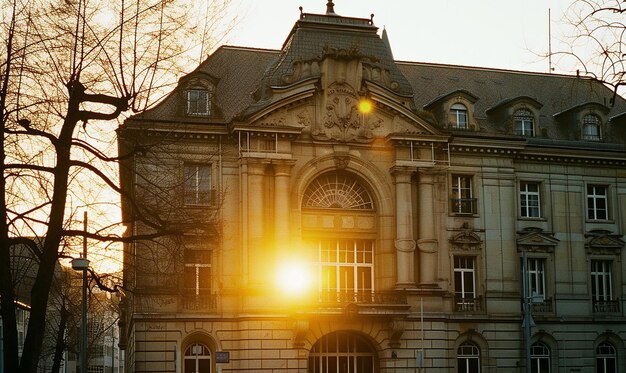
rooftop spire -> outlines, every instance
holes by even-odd
[[[328,0],[327,5],[326,3],[327,9],[326,14],[329,15],[335,15],[334,8],[334,4],[332,0]]]

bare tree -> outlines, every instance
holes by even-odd
[[[566,12],[566,20],[571,26],[571,34],[568,39],[563,45],[567,45],[566,49],[561,50],[554,53],[560,66],[571,66],[577,74],[603,82],[613,88],[614,94],[619,94],[622,88],[626,83],[626,25],[625,21],[626,9],[626,4],[618,0],[575,0]]]
[[[0,145],[2,168],[0,208],[4,217],[0,225],[0,314],[3,320],[5,372],[35,372],[41,355],[54,272],[59,259],[71,255],[72,239],[79,238],[100,242],[102,246],[180,233],[169,224],[167,218],[131,199],[117,182],[119,162],[146,148],[129,148],[129,154],[116,154],[114,136],[118,121],[127,113],[138,113],[153,105],[180,72],[191,66],[190,61],[197,61],[198,50],[206,54],[206,40],[211,31],[203,26],[213,24],[208,20],[222,18],[230,1],[214,2],[220,6],[206,6],[207,16],[199,16],[195,9],[198,4],[180,0],[124,0],[117,2],[78,0],[0,0],[3,42],[0,51],[0,117],[4,137]],[[11,248],[22,244],[30,250],[37,263],[36,273],[30,291],[30,319],[21,357],[18,359],[15,305],[17,279],[11,276]],[[75,217],[78,209],[86,207],[99,214],[87,230],[83,230]],[[138,236],[123,233],[130,220],[142,221],[146,229]],[[133,206],[133,214],[122,219],[118,210],[120,197]],[[98,274],[92,271],[93,279],[104,288],[115,291],[98,280]]]

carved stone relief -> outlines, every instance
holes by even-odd
[[[371,115],[360,114],[357,109],[358,99],[359,97],[354,89],[348,84],[334,83],[327,89],[326,104],[324,108],[325,112],[322,119],[322,125],[315,129],[311,135],[318,140],[332,140],[346,142],[354,141],[359,142],[371,142],[374,138],[373,130],[382,124],[382,119]]]
[[[481,249],[482,242],[480,237],[468,227],[464,225],[465,230],[457,234],[449,240],[453,248],[453,249],[467,251],[477,251]]]
[[[381,85],[392,90],[398,89],[399,85],[397,82],[392,80],[391,75],[389,70],[376,66],[365,64],[363,64],[363,78],[380,84]]]
[[[295,61],[292,66],[291,74],[286,74],[281,78],[285,83],[289,84],[311,77],[315,77],[320,75],[320,69],[319,62],[315,60],[311,60],[307,61]]]

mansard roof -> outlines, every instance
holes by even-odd
[[[464,131],[458,136],[499,137],[514,136],[508,128],[489,114],[489,110],[521,97],[531,98],[538,108],[537,137],[524,139],[530,144],[557,146],[574,144],[581,148],[603,148],[614,151],[626,151],[626,100],[617,95],[613,104],[613,91],[597,81],[585,77],[419,62],[394,61],[388,42],[378,35],[378,30],[371,19],[342,17],[333,13],[322,15],[302,13],[280,51],[226,46],[221,47],[190,74],[206,74],[216,81],[214,93],[215,106],[220,109],[219,118],[185,118],[177,108],[180,103],[180,96],[173,92],[153,109],[133,118],[191,123],[227,124],[235,118],[243,118],[268,106],[271,102],[272,89],[282,89],[283,94],[288,87],[306,81],[319,88],[315,81],[321,80],[320,63],[325,57],[353,59],[357,58],[363,65],[372,66],[387,72],[388,93],[397,97],[406,97],[416,115],[429,110],[428,104],[443,99],[452,92],[465,92],[475,98],[473,113],[477,131]],[[590,107],[599,108],[609,123],[603,123],[601,142],[582,141],[576,124],[569,120],[559,122],[559,113]],[[364,72],[363,80],[369,79]],[[306,69],[304,74],[299,68]]]
[[[435,98],[456,90],[465,90],[478,97],[474,110],[475,119],[480,122],[481,132],[496,135],[507,135],[506,129],[499,123],[491,121],[486,112],[491,108],[497,106],[506,100],[522,96],[528,96],[542,105],[537,125],[540,129],[544,129],[546,138],[556,140],[576,140],[573,127],[557,125],[554,115],[561,112],[590,103],[604,103],[608,106],[613,97],[613,92],[598,81],[586,78],[566,75],[541,73],[463,66],[448,65],[418,62],[397,62],[399,68],[414,87],[414,98],[416,107],[425,107]],[[616,141],[622,144],[626,143],[626,126],[615,123],[609,123],[605,138],[610,141]],[[626,112],[626,101],[618,95],[613,106],[609,108],[609,118]]]

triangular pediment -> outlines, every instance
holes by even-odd
[[[602,230],[593,230],[584,235],[586,236],[585,246],[588,251],[596,253],[618,254],[623,249],[625,242],[621,239],[621,235],[612,234],[610,231]]]
[[[554,237],[552,233],[546,232],[539,228],[528,228],[518,233],[517,246],[519,251],[525,250],[528,251],[542,251],[553,252],[555,247],[561,241]]]

